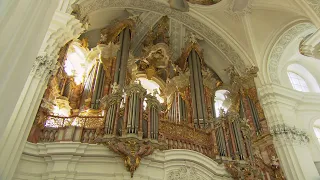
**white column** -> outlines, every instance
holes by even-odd
[[[0,130],[0,140],[8,127],[6,126],[10,126],[14,123],[9,121],[9,120],[24,86],[28,76],[46,33],[54,12],[58,5],[58,1],[46,1],[38,0],[24,1],[12,0],[10,1],[4,1],[0,3],[1,10],[0,23],[0,40],[1,38],[0,47],[0,98],[2,103],[0,103],[0,115],[1,113],[0,122],[1,123]]]
[[[0,132],[0,138],[2,136],[0,143],[0,179],[11,180],[16,168],[36,114],[43,95],[47,85],[48,79],[55,69],[59,51],[68,41],[78,37],[83,30],[82,25],[75,17],[67,13],[61,11],[69,8],[63,8],[64,5],[69,6],[71,1],[66,4],[59,5],[59,9],[55,12],[54,11],[58,6],[59,1],[42,1],[19,1],[18,5],[21,4],[30,11],[17,12],[21,17],[12,20],[19,24],[24,24],[25,22],[34,23],[32,26],[20,27],[15,27],[21,30],[17,36],[10,36],[10,30],[9,28],[6,36],[1,32],[8,29],[0,29],[0,34],[0,38],[8,39],[7,45],[13,47],[11,49],[1,45],[0,52],[7,49],[0,56],[0,96],[3,102],[0,106],[1,121]],[[50,18],[47,14],[52,7],[53,8]],[[28,6],[33,2],[40,2],[32,6]],[[30,14],[32,20],[28,19],[26,14]],[[14,35],[16,29],[11,29]],[[34,58],[30,59],[34,53],[35,52]],[[36,53],[40,54],[36,59]],[[50,23],[50,26],[44,26]],[[5,37],[7,36],[11,37],[12,39]],[[30,71],[33,63],[31,74]],[[9,43],[17,43],[17,45],[13,44]]]
[[[290,93],[292,90],[273,85],[266,85],[258,89],[258,92],[260,101],[264,110],[270,131],[273,136],[273,140],[276,151],[280,161],[281,167],[283,170],[287,179],[294,180],[312,180],[319,179],[319,174],[313,161],[310,150],[308,146],[309,140],[303,124],[304,119],[298,119],[296,112],[297,104],[301,103],[302,96],[301,98],[294,92]]]
[[[21,94],[10,120],[9,126],[7,128],[0,145],[0,179],[10,180],[12,177],[18,163],[32,124],[35,117],[47,84],[48,78],[51,74],[54,67],[47,59],[46,56],[38,56],[37,58],[31,74],[27,77],[27,81]]]

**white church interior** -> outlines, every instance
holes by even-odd
[[[316,180],[320,178],[320,0],[118,0],[1,0],[0,8],[0,180],[217,180],[226,179],[261,180]]]

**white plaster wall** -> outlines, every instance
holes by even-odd
[[[186,150],[178,150],[156,151],[151,155],[143,159],[140,165],[134,174],[133,178],[130,177],[130,173],[126,171],[122,158],[118,155],[112,152],[106,147],[102,145],[94,145],[82,143],[66,142],[62,143],[57,143],[37,144],[27,143],[25,147],[17,168],[13,179],[18,180],[54,180],[66,179],[87,180],[120,180],[124,179],[137,180],[139,179],[158,180],[168,179],[170,173],[178,173],[182,167],[194,168],[196,173],[194,175],[202,180],[225,179],[231,179],[229,174],[226,171],[223,164],[220,165],[209,158],[197,152]]]
[[[1,38],[0,47],[0,96],[2,101],[7,103],[0,103],[0,113],[1,115],[0,120],[1,124],[0,129],[0,138],[2,138],[3,132],[4,134],[6,129],[8,132],[8,126],[12,125],[12,122],[9,122],[10,117],[15,107],[28,76],[47,31],[54,12],[58,5],[58,1],[41,1],[39,0],[29,1],[5,0],[2,5],[0,1],[1,10],[0,23],[0,40]]]
[[[311,140],[307,143],[300,142],[296,140],[299,137],[288,138],[283,141],[274,138],[275,147],[279,158],[288,179],[319,179],[319,174],[316,169],[314,162],[318,162],[320,157],[320,147],[319,143],[315,137],[313,129],[313,124],[315,120],[319,119],[320,115],[320,93],[304,93],[276,85],[266,85],[259,88],[258,92],[270,127],[279,124],[285,124],[291,127],[296,127],[297,130],[306,132]]]

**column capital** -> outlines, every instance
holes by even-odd
[[[59,65],[54,62],[52,58],[48,57],[46,54],[42,54],[37,56],[32,68],[31,73],[34,77],[39,78],[44,78],[44,80],[48,79],[51,75],[55,73],[59,66]]]

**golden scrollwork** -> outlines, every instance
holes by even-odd
[[[75,126],[79,127],[90,128],[99,128],[103,126],[104,122],[104,118],[101,116],[80,116],[66,117],[62,117],[50,115],[49,115],[45,117],[46,121],[46,122],[45,126],[50,127],[57,127],[55,128],[62,127]]]
[[[187,141],[194,143],[192,144],[196,144],[207,147],[211,145],[210,134],[204,131],[199,129],[195,129],[190,127],[186,125],[177,124],[172,122],[166,121],[160,121],[159,126],[159,131],[164,134],[165,137],[168,137],[176,139],[180,139],[189,142]]]
[[[165,150],[165,146],[162,144],[156,143],[146,140],[141,140],[137,138],[133,137],[122,137],[116,138],[118,137],[112,137],[108,138],[102,137],[103,138],[98,138],[95,140],[97,143],[106,145],[109,149],[120,155],[124,160],[124,164],[127,169],[131,174],[132,178],[135,171],[135,170],[139,167],[141,159],[153,153],[155,149]]]
[[[130,19],[126,19],[124,20],[119,22],[111,26],[109,26],[101,30],[101,35],[102,37],[100,41],[100,44],[107,44],[110,42],[115,42],[117,37],[125,28],[129,28],[132,32],[135,24],[134,20]]]
[[[203,63],[203,58],[204,60],[203,52],[199,44],[197,43],[190,42],[186,44],[186,46],[183,51],[180,58],[178,60],[176,64],[184,71],[185,71],[188,65],[187,63],[187,59],[190,53],[193,49],[196,51],[200,58],[201,62],[202,65]]]

